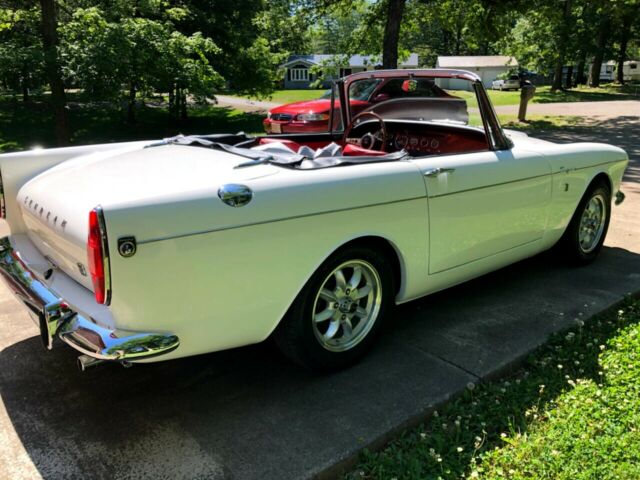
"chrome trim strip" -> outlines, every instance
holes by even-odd
[[[437,195],[429,196],[429,199],[442,197],[473,191],[499,186],[511,184],[534,179],[539,178],[553,176],[549,173],[519,179],[483,186],[470,188],[468,189],[445,193]]]
[[[515,183],[544,177],[567,173],[580,170],[588,169],[620,162],[622,160],[614,160],[616,161],[611,161],[588,166],[574,168],[566,170],[560,170],[555,172],[551,172],[547,174],[533,176],[515,180],[477,187],[442,194],[438,195],[428,196],[429,199],[436,198],[472,191]]]
[[[171,352],[179,346],[180,342],[177,336],[169,333],[153,333],[122,331],[98,325],[92,318],[84,315],[77,311],[35,276],[13,248],[8,237],[0,238],[0,274],[15,295],[34,313],[38,316],[42,342],[48,350],[52,348],[53,340],[56,336],[73,348],[84,354],[100,360],[121,361],[133,361],[165,354]]]
[[[366,208],[388,205],[412,201],[427,198],[425,194],[424,196],[413,197],[405,199],[360,206],[319,212],[279,218],[252,223],[235,225],[182,234],[170,236],[153,238],[137,241],[138,246],[151,243],[194,236],[246,227],[261,225],[268,223],[273,223],[308,217],[316,216]]]

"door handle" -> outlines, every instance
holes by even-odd
[[[425,171],[424,174],[425,177],[435,177],[442,173],[450,173],[455,171],[455,168],[444,168],[438,167],[436,168],[432,168]]]

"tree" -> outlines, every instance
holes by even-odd
[[[632,0],[620,2],[614,14],[616,23],[621,26],[617,31],[616,38],[618,45],[616,58],[617,62],[616,73],[616,79],[617,83],[624,84],[624,63],[627,59],[627,50],[630,42],[633,38],[634,34],[640,33],[637,26],[637,19],[640,14],[640,2]],[[634,26],[634,19],[636,22]]]
[[[38,32],[40,19],[39,9],[34,7],[25,9],[0,9],[0,64],[2,68],[0,72],[0,84],[10,88],[15,92],[21,91],[25,103],[29,101],[30,88],[38,87],[44,83],[44,59],[42,45],[42,39]]]
[[[185,0],[185,4],[190,14],[176,24],[177,29],[187,35],[191,35],[196,32],[201,32],[204,37],[210,38],[219,49],[218,54],[209,57],[211,65],[226,81],[229,88],[246,94],[263,96],[271,93],[278,78],[278,66],[283,63],[288,53],[282,51],[279,42],[272,41],[280,32],[270,32],[268,37],[264,36],[261,26],[267,27],[274,24],[260,18],[261,13],[270,5],[274,7],[274,15],[281,14],[286,7],[275,2],[265,4],[263,0]]]
[[[210,64],[209,57],[217,54],[219,50],[213,42],[199,33],[188,36],[176,31],[172,22],[176,15],[181,15],[175,11],[155,11],[156,19],[115,15],[112,10],[108,13],[96,7],[86,9],[78,8],[63,29],[67,76],[95,97],[116,99],[121,98],[124,88],[127,107],[127,122],[135,123],[135,109],[139,95],[145,97],[151,94],[169,92],[170,112],[175,119],[186,119],[188,94],[197,99],[213,96],[216,90],[222,86],[223,80]]]
[[[58,145],[67,145],[70,141],[70,129],[67,111],[66,98],[60,63],[58,54],[57,13],[54,0],[40,0],[41,12],[41,21],[42,37],[45,71],[51,90],[51,104],[54,112],[55,132]]]
[[[386,18],[382,51],[382,66],[386,69],[395,69],[398,65],[398,48],[400,35],[400,31],[406,0],[387,0],[387,7]]]
[[[557,31],[557,53],[555,61],[555,65],[553,82],[551,87],[551,91],[555,91],[563,88],[562,78],[563,74],[563,67],[565,62],[567,51],[569,35],[569,31],[572,21],[572,4],[571,0],[563,0],[562,9],[562,14]]]

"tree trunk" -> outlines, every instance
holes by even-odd
[[[589,78],[589,86],[594,87],[598,87],[600,84],[600,73],[603,60],[608,39],[610,19],[607,15],[601,21],[598,33],[596,53],[591,66]]]
[[[187,112],[187,97],[185,91],[181,89],[181,102],[180,117],[180,121],[182,122],[186,122],[188,117]]]
[[[632,14],[628,14],[623,17],[622,31],[620,33],[620,44],[618,52],[617,62],[617,66],[616,79],[617,83],[624,84],[624,73],[623,69],[626,58],[626,54],[631,27],[632,18]]]
[[[569,89],[572,88],[573,84],[573,65],[569,65],[567,69],[567,72],[565,80],[565,88]]]
[[[136,122],[135,110],[137,90],[136,86],[133,82],[130,86],[127,105],[127,123],[131,125],[135,124]]]
[[[30,99],[29,98],[29,87],[27,82],[25,76],[22,77],[21,83],[23,98],[23,103],[28,103]]]
[[[169,89],[169,108],[168,106],[169,114],[169,115],[172,121],[174,117],[175,107],[175,86],[172,84]]]
[[[585,84],[586,80],[584,74],[586,62],[586,51],[582,51],[580,54],[579,61],[577,66],[576,81],[576,85],[580,85]]]
[[[384,69],[396,69],[398,66],[398,47],[401,24],[405,6],[406,0],[388,0],[387,9],[387,15],[384,34],[383,45],[383,52],[382,65]]]
[[[563,60],[563,56],[559,56],[556,62],[554,70],[554,74],[551,89],[552,92],[562,89],[562,78]]]
[[[455,55],[458,56],[460,55],[460,50],[462,38],[462,26],[458,25],[456,32],[455,47]]]
[[[569,25],[571,21],[571,0],[564,0],[562,23],[558,40],[558,54],[555,65],[553,82],[551,87],[551,91],[556,91],[563,88],[562,73],[566,53],[569,29]]]
[[[58,145],[67,145],[70,141],[70,129],[66,105],[66,99],[59,61],[57,49],[58,40],[57,35],[57,25],[55,4],[54,0],[40,0],[41,12],[41,20],[43,47],[46,74],[51,90],[51,104],[53,108],[55,125],[55,132]]]

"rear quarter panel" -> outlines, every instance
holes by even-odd
[[[120,149],[136,149],[149,142],[131,142],[129,143],[119,143],[47,149],[35,149],[27,151],[4,154],[0,155],[0,172],[2,176],[2,182],[5,199],[6,219],[12,234],[24,233],[26,229],[17,200],[18,193],[21,187],[31,179],[43,172],[65,161],[88,154],[100,152],[108,152]],[[56,192],[51,192],[52,197]]]

